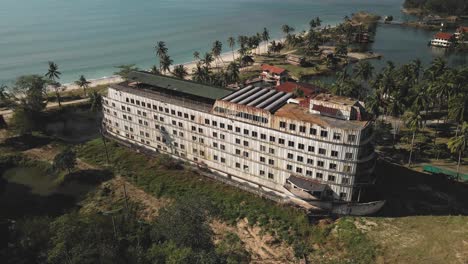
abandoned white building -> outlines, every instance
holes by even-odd
[[[373,183],[373,171],[375,163],[375,153],[371,142],[372,132],[372,122],[368,117],[361,103],[353,99],[321,94],[310,98],[294,98],[293,94],[271,88],[262,88],[249,86],[236,91],[213,87],[179,79],[142,72],[132,72],[129,77],[130,81],[110,86],[104,100],[104,113],[103,126],[108,134],[119,139],[151,150],[163,152],[196,164],[233,180],[247,183],[257,188],[284,196],[292,196],[305,200],[325,200],[358,201],[360,189]]]

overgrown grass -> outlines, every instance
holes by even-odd
[[[466,244],[466,240],[468,236],[468,216],[458,215],[459,216],[417,216],[394,218],[371,218],[367,217],[362,219],[367,225],[367,233],[370,239],[379,245],[381,262],[393,264],[402,263],[465,263],[468,259],[468,248]]]
[[[163,165],[165,157],[161,155],[155,158],[151,158],[131,151],[112,142],[107,143],[111,166],[107,165],[103,142],[99,139],[88,142],[77,148],[79,157],[93,164],[101,166],[108,166],[117,174],[123,175],[147,192],[159,197],[168,197],[179,200],[199,199],[205,201],[212,214],[229,223],[234,223],[240,219],[247,218],[250,224],[257,224],[263,227],[266,231],[271,233],[293,246],[298,257],[313,253],[313,245],[320,245],[324,251],[332,252],[337,246],[329,243],[335,239],[330,239],[332,226],[322,227],[310,224],[307,215],[301,210],[287,206],[283,206],[206,178],[199,175],[191,169],[177,170],[166,169]],[[368,255],[368,251],[352,251],[358,255],[352,257],[361,258],[367,260],[369,256],[360,256],[361,252]],[[370,246],[369,251],[373,250]]]
[[[336,230],[338,234],[338,240],[346,249],[346,255],[348,260],[349,258],[349,263],[363,263],[372,263],[377,255],[376,249],[374,243],[360,230],[356,226],[355,222],[358,219],[351,217],[346,217],[337,221],[336,226]]]
[[[50,172],[52,170],[51,166],[48,162],[30,159],[20,154],[14,154],[8,153],[10,154],[4,154],[0,155],[0,175],[6,170],[10,168],[19,166],[24,167],[35,167],[42,171],[46,172]]]

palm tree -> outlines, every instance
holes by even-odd
[[[374,90],[374,93],[367,98],[366,103],[365,105],[367,110],[371,113],[372,113],[376,120],[381,114],[381,108],[383,105],[383,101],[379,93],[377,93],[379,92]]]
[[[161,72],[163,72],[162,67],[163,69],[163,61],[162,63],[163,58],[167,56],[168,49],[164,41],[159,41],[155,47],[156,53],[159,59],[160,69]]]
[[[235,60],[234,51],[235,44],[236,42],[234,37],[230,36],[228,39],[228,43],[230,48],[231,48],[232,51],[233,61]]]
[[[227,68],[227,74],[229,82],[233,83],[239,81],[240,73],[239,69],[239,65],[235,62],[234,61],[230,63]]]
[[[207,68],[210,68],[211,64],[213,61],[213,57],[211,53],[207,52],[204,56],[202,62],[203,60],[203,62]]]
[[[263,30],[262,35],[262,39],[263,41],[268,43],[268,42],[270,38],[269,32],[267,28],[265,27]]]
[[[79,79],[76,82],[75,80],[75,84],[79,87],[83,89],[84,95],[85,97],[87,93],[86,90],[89,86],[89,84],[92,82],[87,81],[87,79],[83,76],[85,75],[81,75]]]
[[[150,73],[155,74],[160,74],[160,71],[156,65],[153,65],[150,70]]]
[[[238,50],[239,56],[240,54],[239,58],[241,61],[243,57],[247,55],[246,54],[248,53],[248,51],[247,47],[246,47],[242,45],[241,45],[239,49]]]
[[[101,94],[100,94],[96,91],[92,91],[89,95],[89,100],[91,107],[91,111],[100,111],[102,108],[102,98]]]
[[[447,145],[452,154],[458,154],[457,169],[457,179],[459,176],[459,170],[461,162],[461,159],[463,155],[467,148],[468,134],[468,123],[464,122],[462,126],[462,128],[459,134],[449,139],[449,140]]]
[[[458,135],[458,132],[460,124],[461,124],[467,120],[468,112],[468,93],[462,93],[452,97],[449,101],[448,106],[448,118],[457,122],[456,135]]]
[[[404,106],[402,101],[399,96],[399,94],[393,94],[390,98],[390,100],[389,105],[387,110],[387,114],[394,117],[395,119],[394,130],[393,137],[394,143],[399,130],[399,119],[402,114],[404,111]]]
[[[156,53],[157,54],[159,58],[161,58],[165,55],[167,54],[168,50],[164,41],[159,41],[155,47]]]
[[[248,42],[249,37],[248,39],[248,37],[243,35],[239,35],[238,38],[237,42],[241,48],[246,46]]]
[[[161,62],[161,70],[163,73],[170,72],[170,66],[172,65],[173,61],[170,57],[169,55],[164,55],[161,59],[160,64]]]
[[[120,77],[126,81],[129,81],[129,74],[134,71],[139,71],[139,68],[134,65],[136,64],[126,64],[128,65],[124,65],[114,66],[120,70],[116,72],[113,73],[120,76],[122,76]]]
[[[337,44],[335,50],[335,54],[341,56],[346,56],[348,53],[347,45],[345,43],[341,42]]]
[[[54,89],[57,100],[59,107],[61,107],[60,87],[61,87],[60,83],[56,80],[60,79],[61,72],[59,71],[58,70],[58,65],[55,63],[51,61],[48,62],[49,66],[48,71],[45,75],[49,80],[51,85]]]
[[[210,78],[210,75],[209,68],[205,66],[203,66],[201,62],[199,62],[195,65],[197,66],[193,69],[192,70],[192,80],[196,82],[204,83],[208,83]]]
[[[315,23],[317,27],[320,27],[321,26],[321,22],[322,22],[320,18],[318,17],[316,17],[316,22]]]
[[[417,81],[419,80],[420,74],[422,70],[422,63],[420,59],[416,59],[411,63],[411,67],[413,75],[414,80]]]
[[[290,25],[284,24],[286,25],[283,25],[281,29],[282,29],[282,31],[286,36],[293,32],[294,32],[295,29],[294,28],[289,26]]]
[[[415,89],[416,94],[413,99],[412,107],[414,111],[419,113],[420,112],[427,109],[428,107],[429,99],[427,95],[427,91],[425,91],[424,86],[424,85],[419,85],[413,88]]]
[[[317,27],[316,21],[314,17],[309,23],[310,28],[312,29]]]
[[[200,61],[200,53],[198,51],[194,51],[193,55],[194,59],[198,61],[199,59]]]
[[[176,65],[173,70],[173,75],[181,79],[185,79],[185,78],[188,74],[186,67],[183,66],[185,65],[180,64],[178,65]]]
[[[356,77],[362,80],[367,81],[372,77],[374,68],[368,61],[361,61],[355,66],[353,70]]]
[[[218,63],[218,59],[220,59],[220,56],[222,52],[222,43],[218,40],[216,40],[213,44],[212,51],[212,55],[214,56],[217,67],[219,70]],[[222,59],[221,60],[222,62]],[[224,65],[224,62],[223,63]]]
[[[408,166],[411,166],[413,149],[414,145],[415,136],[417,132],[421,126],[422,119],[419,113],[410,112],[406,112],[404,117],[405,123],[405,124],[412,132],[412,137],[410,149],[410,153],[408,162]]]
[[[339,95],[340,96],[344,94],[344,89],[345,85],[348,81],[350,77],[345,68],[344,70],[337,73],[336,76],[336,80],[333,84],[332,87],[332,91],[335,95]]]

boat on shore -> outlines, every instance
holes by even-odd
[[[296,176],[292,176],[288,178],[284,187],[291,201],[305,208],[310,211],[324,211],[338,215],[345,215],[360,216],[371,215],[378,212],[385,204],[386,200],[381,200],[366,202],[349,202],[337,200],[327,196],[327,185],[314,180],[303,177]]]

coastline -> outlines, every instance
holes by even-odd
[[[233,50],[235,51],[230,51],[222,53],[220,56],[220,60],[218,60],[218,66],[225,66],[229,64],[231,62],[239,58],[238,49]],[[259,47],[253,50],[252,49],[252,54],[255,55],[263,54],[268,52],[268,47],[271,41],[277,41],[275,42],[281,41],[281,43],[284,39],[277,39],[271,40],[268,42],[262,42],[259,46]],[[187,62],[185,63],[181,63],[182,66],[183,64],[187,69],[190,76],[191,74],[193,69],[195,69],[198,61],[194,60],[194,61]],[[173,68],[178,65],[181,65],[177,64],[171,67],[172,68]],[[216,63],[215,61],[213,63],[216,67]]]
[[[105,76],[100,78],[87,80],[90,82],[89,88],[101,85],[105,85],[118,83],[124,81],[121,77],[117,75],[113,75],[111,76]],[[222,53],[219,60],[217,62],[219,66],[225,66],[234,60],[239,58],[238,49],[233,50],[235,51],[230,51]],[[191,61],[182,63],[171,66],[171,70],[178,65],[184,65],[187,69],[188,74],[189,72],[189,80],[192,73],[192,70],[196,68],[197,60]],[[257,49],[251,51],[254,55],[265,53],[268,51],[268,46],[272,40],[268,42],[262,42]],[[80,87],[73,83],[67,83],[62,85],[63,91],[68,91],[73,90],[80,89]],[[273,41],[282,41],[285,39],[276,39]],[[216,61],[213,61],[213,66],[216,66]],[[164,75],[171,75],[170,73]],[[148,70],[147,68],[142,70]]]

